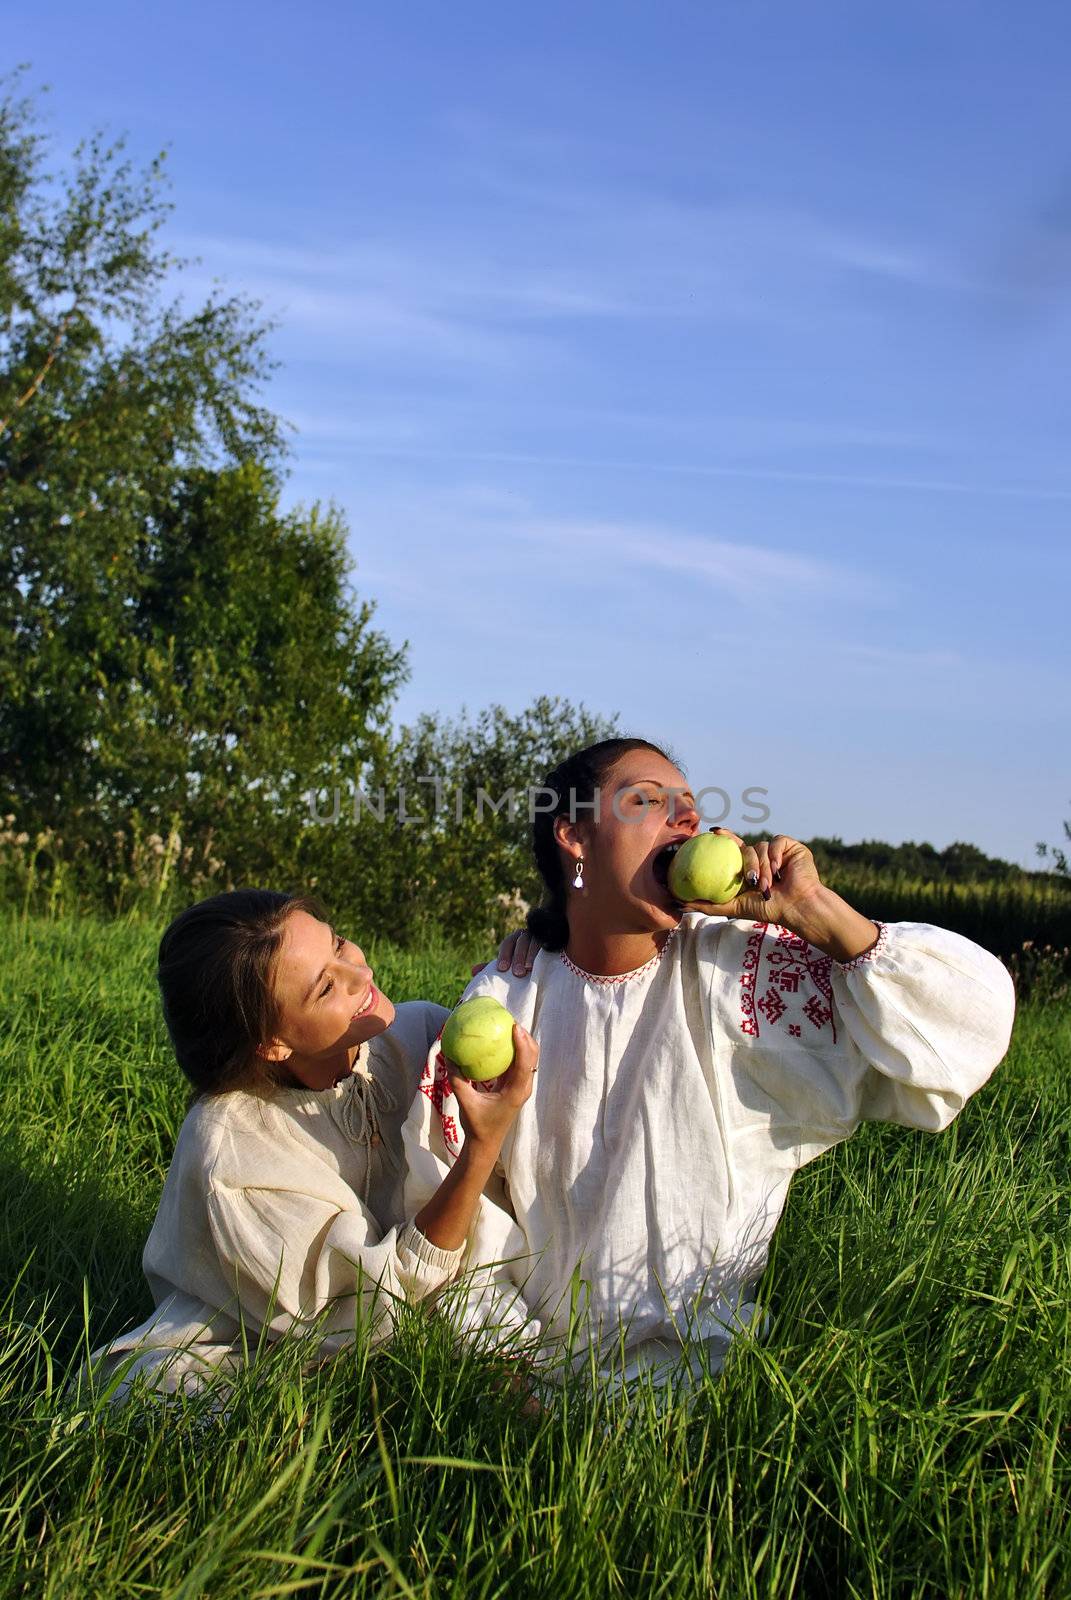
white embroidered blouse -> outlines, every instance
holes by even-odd
[[[603,1356],[624,1347],[619,1376],[677,1364],[684,1344],[717,1367],[731,1335],[753,1312],[752,1294],[795,1171],[871,1119],[935,1131],[948,1125],[1007,1050],[1014,1013],[1013,981],[1000,961],[961,935],[922,923],[880,925],[877,945],[853,962],[837,964],[782,926],[687,913],[659,956],[640,969],[612,979],[584,973],[563,955],[540,952],[528,980],[485,967],[465,993],[494,995],[539,1040],[540,1058],[535,1090],[504,1141],[499,1189],[483,1199],[465,1259],[471,1275],[456,1314],[469,1333],[526,1328],[547,1355],[580,1320],[580,1348],[594,1340]],[[435,1044],[403,1133],[408,1171],[405,1203],[410,1214],[431,1195],[461,1146],[457,1109]]]

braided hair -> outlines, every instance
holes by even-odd
[[[542,787],[555,795],[554,807],[536,812],[532,826],[532,845],[535,862],[544,883],[544,903],[529,910],[526,921],[527,930],[550,952],[565,950],[569,935],[566,880],[554,831],[555,820],[592,801],[621,757],[635,750],[647,750],[667,760],[672,759],[657,745],[640,738],[613,738],[601,741],[572,754],[547,774]]]

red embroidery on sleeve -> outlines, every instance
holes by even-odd
[[[447,1103],[453,1104],[454,1100],[445,1063],[440,1050],[435,1047],[425,1064],[420,1084],[420,1090],[429,1100],[438,1116],[447,1153],[456,1160],[463,1142],[463,1135],[454,1116],[446,1109]],[[441,1036],[441,1029],[435,1044]]]
[[[836,1026],[833,1020],[832,991],[830,979],[831,959],[824,956],[816,956],[812,947],[805,945],[805,957],[810,975],[814,983],[823,996],[825,1003],[818,1009],[817,1004],[817,997],[812,997],[816,1003],[815,1016],[821,1016],[821,1022],[815,1021],[815,1026],[823,1026],[828,1022],[832,1032],[834,1044],[836,1040]],[[809,1020],[816,1020],[813,1015]]]
[[[749,936],[743,960],[743,970],[741,976],[741,1031],[758,1038],[759,1026],[755,1003],[755,987],[761,948],[768,924],[758,923]]]
[[[443,1113],[441,1120],[444,1141],[451,1153],[455,1155],[459,1152],[462,1141],[454,1117]]]
[[[782,1031],[794,1038],[801,1037],[801,1016],[819,1031],[829,1026],[836,1042],[830,976],[831,960],[813,950],[802,937],[786,928],[758,923],[748,938],[741,973],[741,1031],[754,1037],[760,1036],[759,1012],[770,1026],[782,1025]],[[764,939],[771,928],[775,937],[765,956],[765,971],[762,961]],[[765,991],[756,997],[765,982]]]
[[[824,1003],[817,994],[812,994],[803,1008],[803,1013],[816,1029],[820,1029],[832,1021],[832,1009]]]
[[[774,988],[771,986],[763,997],[757,1001],[757,1007],[765,1016],[767,1021],[772,1024],[776,1024],[787,1009],[786,1005]]]

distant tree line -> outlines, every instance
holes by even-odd
[[[848,845],[838,837],[817,837],[808,842],[821,869],[828,871],[840,867],[867,868],[876,872],[900,875],[932,883],[953,882],[987,883],[1021,879],[1024,875],[1022,868],[1006,861],[988,856],[975,845],[957,841],[938,851],[931,843],[905,842],[896,846],[876,839]],[[1041,878],[1048,875],[1039,873],[1027,875]]]

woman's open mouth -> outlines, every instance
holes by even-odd
[[[366,999],[351,1018],[351,1022],[354,1022],[369,1011],[375,1002],[378,996],[378,992],[374,984],[371,984]]]
[[[652,871],[657,881],[668,891],[668,876],[671,863],[674,856],[688,836],[684,836],[667,845],[657,853],[652,862]]]

